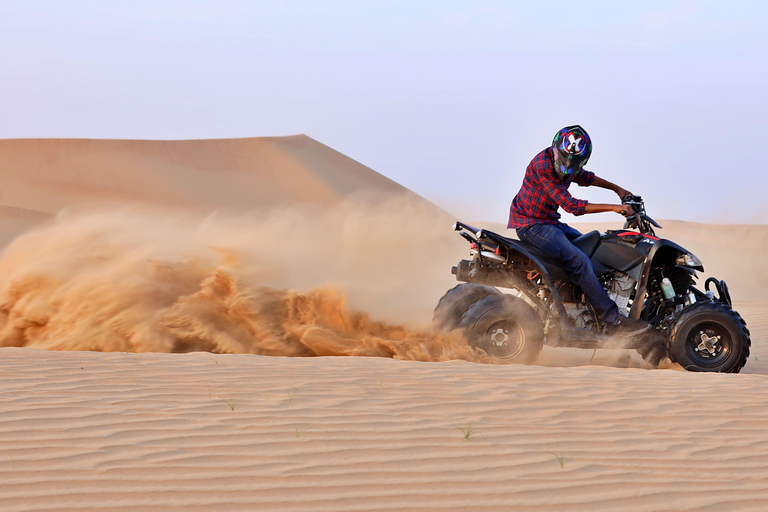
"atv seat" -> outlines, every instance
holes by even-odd
[[[591,258],[600,242],[600,234],[598,230],[593,230],[573,240],[572,243],[581,250],[589,257]],[[509,242],[523,244],[526,248],[544,259],[552,259],[550,256],[537,248],[524,242],[509,238],[501,237],[506,239]]]
[[[600,239],[600,234],[598,230],[594,230],[580,236],[572,241],[573,244],[585,253],[591,258],[595,251],[599,243]]]
[[[570,277],[561,266],[561,263],[536,247],[521,241],[509,238],[501,237],[507,241],[507,245],[514,248],[518,244],[539,260],[555,280],[574,282],[571,275]],[[586,233],[571,242],[591,258],[600,242],[600,233],[596,230]]]

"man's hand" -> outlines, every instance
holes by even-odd
[[[615,211],[620,214],[627,218],[632,217],[635,213],[633,207],[630,205],[619,205]]]
[[[617,186],[615,191],[622,201],[623,200],[627,197],[633,195],[635,195],[630,192],[618,186]]]

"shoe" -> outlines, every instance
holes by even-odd
[[[647,332],[651,330],[651,326],[646,322],[641,320],[633,319],[621,316],[619,319],[618,323],[612,326],[607,326],[606,330],[608,334],[627,336],[633,337]]]

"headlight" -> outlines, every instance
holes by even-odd
[[[700,267],[704,265],[702,263],[695,255],[688,253],[679,256],[677,260],[677,265],[685,266],[690,267]]]

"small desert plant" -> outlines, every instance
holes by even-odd
[[[559,453],[560,454],[553,452],[546,452],[554,456],[558,461],[560,465],[561,469],[564,468],[565,461],[566,459],[564,455],[565,454]]]
[[[235,400],[223,400],[223,402],[227,404],[231,409],[233,411],[235,410],[236,402]]]
[[[466,428],[459,428],[463,434],[465,442],[466,441],[468,441],[470,437],[476,433],[476,431],[472,426],[472,422],[470,421],[467,426]]]

